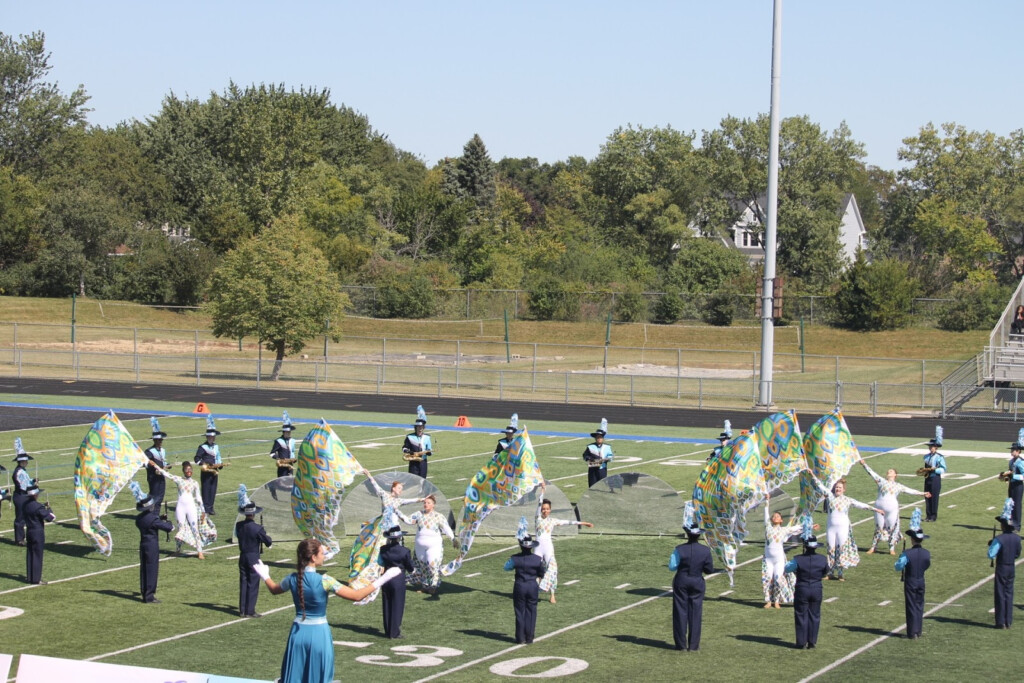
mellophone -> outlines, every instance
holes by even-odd
[[[407,449],[403,449],[403,460],[410,462],[421,462],[424,456],[428,456],[432,454],[431,450],[422,451],[414,454]]]

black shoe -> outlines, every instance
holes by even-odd
[[[402,634],[398,634],[400,635],[393,636],[389,636],[390,639],[403,639],[406,637]]]
[[[526,644],[533,644],[534,640],[532,639],[530,639],[526,641]]]
[[[699,647],[695,647],[693,648],[689,648],[690,653],[691,652],[695,652],[699,651]]]
[[[160,604],[161,602],[159,599],[153,598],[149,600],[144,601],[148,604]]]
[[[255,612],[248,615],[251,618],[261,618],[263,615],[259,613],[255,613]]]
[[[808,643],[807,645],[808,649],[815,649],[815,647],[816,647],[814,643]]]
[[[17,541],[16,544],[18,546],[24,547],[26,546],[26,542],[24,541]]]
[[[680,651],[687,651],[687,648],[679,646],[675,646],[675,650]]]
[[[215,516],[215,512],[211,510],[206,513],[210,516]]]

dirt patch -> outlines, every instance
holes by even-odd
[[[678,375],[688,378],[748,378],[752,376],[752,371],[745,369],[712,368],[698,367],[684,367],[680,369],[675,366],[665,366],[639,363],[641,364],[620,364],[610,368],[596,367],[591,370],[584,370],[572,371],[576,373],[645,376],[674,377]]]

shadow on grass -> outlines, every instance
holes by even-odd
[[[775,636],[768,636],[743,634],[733,636],[735,639],[746,642],[751,642],[789,648],[796,649],[795,643]]]
[[[102,590],[89,590],[83,592],[90,592],[111,597],[119,598],[135,602],[141,602],[138,592],[127,590],[104,589]]]
[[[665,595],[667,596],[672,594],[672,590],[661,589],[659,588],[650,587],[648,588],[640,588],[627,590],[626,593],[631,595],[646,596],[656,596]]]
[[[707,598],[705,600],[721,601],[730,602],[738,605],[742,605],[764,609],[764,601],[757,599],[743,599],[724,596],[723,597]]]
[[[501,633],[476,629],[461,629],[457,632],[460,632],[470,636],[484,638],[501,642],[515,642],[514,637]]]
[[[355,625],[346,623],[331,623],[332,628],[336,629],[349,631],[363,635],[377,637],[384,637],[384,633],[382,629],[373,628],[373,627]]]
[[[22,583],[26,583],[26,576],[23,574],[13,574],[5,572],[0,572],[0,579],[8,579],[17,582]]]
[[[953,527],[961,528],[969,530],[973,530],[986,531],[991,532],[993,527],[987,527],[965,524],[952,524]]]
[[[839,628],[847,630],[851,632],[868,634],[881,636],[890,635],[894,637],[900,634],[894,634],[889,630],[874,628],[851,625],[836,625],[835,628]]]
[[[238,616],[238,607],[212,603],[208,602],[199,602],[195,603],[185,603],[187,606],[199,608],[222,613],[234,616]]]
[[[947,623],[963,625],[967,626],[995,628],[994,622],[981,622],[973,620],[940,616],[930,616],[925,618],[932,621],[943,623]]]
[[[605,634],[604,637],[614,639],[620,642],[642,646],[662,649],[675,650],[674,643],[629,635],[611,635]]]
[[[95,554],[99,557],[102,557],[91,545],[87,547],[86,546],[67,544],[59,545],[55,543],[47,543],[44,547],[46,552],[54,553],[67,556],[80,558]]]

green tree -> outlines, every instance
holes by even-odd
[[[294,227],[295,219],[290,219],[276,224],[256,237],[248,239],[226,254],[211,278],[208,294],[208,308],[213,320],[213,331],[216,336],[232,338],[255,337],[276,355],[271,380],[278,380],[285,355],[299,353],[312,338],[329,330],[332,338],[340,340],[341,322],[348,297],[340,292],[340,283],[323,254],[314,246],[311,238]]]
[[[462,157],[444,163],[444,189],[450,194],[459,198],[467,198],[472,200],[478,209],[483,210],[489,209],[496,197],[495,174],[495,165],[489,156],[485,144],[477,133],[464,145]]]
[[[665,274],[665,288],[694,294],[715,292],[727,285],[735,282],[750,270],[747,258],[741,253],[713,239],[697,238],[691,236],[683,241],[674,261]]]
[[[43,33],[35,32],[17,39],[0,32],[0,166],[13,166],[17,172],[39,178],[52,166],[61,164],[76,136],[84,130],[88,97],[81,85],[68,95],[63,95],[56,84],[44,81],[52,68],[49,63],[50,53],[45,51],[45,38]]]
[[[917,283],[909,276],[907,266],[895,260],[885,259],[868,264],[861,254],[844,274],[836,298],[837,319],[840,324],[851,329],[870,331],[898,329],[905,326],[909,320],[911,304],[917,293]]]

